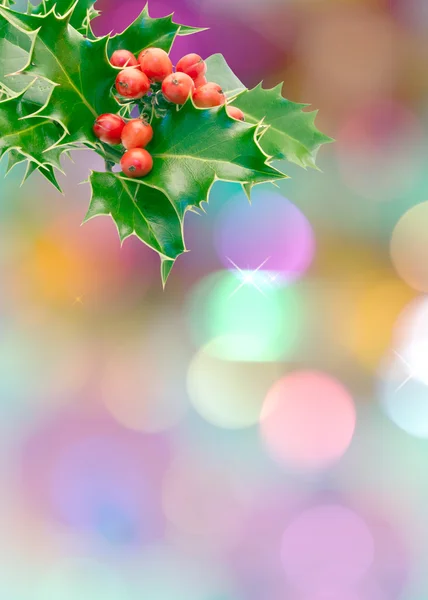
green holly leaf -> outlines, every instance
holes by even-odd
[[[24,85],[21,83],[20,87],[14,86],[13,81],[8,76],[21,70],[26,66],[35,34],[27,34],[10,24],[7,20],[0,16],[0,82],[3,88],[11,92],[11,94],[18,92],[27,87],[29,82],[28,77]]]
[[[84,34],[88,32],[89,25],[90,21],[97,17],[100,13],[94,7],[96,0],[66,0],[43,0],[37,7],[32,8],[32,14],[39,15],[47,15],[53,8],[58,15],[63,16],[70,12],[70,23],[75,29]]]
[[[172,262],[185,250],[182,229],[182,222],[171,201],[162,191],[148,185],[142,180],[131,180],[114,173],[108,173],[92,172],[90,179],[92,190],[92,196],[89,208],[85,218],[85,222],[96,216],[103,215],[110,215],[115,223],[122,243],[129,237],[134,235],[151,248],[160,254],[162,258]]]
[[[0,8],[0,13],[10,24],[27,32],[37,32],[25,72],[51,82],[54,86],[48,103],[39,110],[37,114],[61,123],[66,131],[62,144],[69,144],[79,142],[95,141],[92,131],[93,122],[99,114],[117,111],[118,105],[110,92],[117,71],[108,62],[106,49],[108,38],[93,40],[87,39],[69,25],[70,12],[66,17],[58,17],[53,10],[45,16],[26,15]]]
[[[47,150],[58,142],[63,133],[59,125],[46,118],[36,116],[28,118],[29,103],[24,100],[26,90],[14,97],[8,98],[0,102],[0,130],[2,134],[0,138],[0,158],[5,154],[13,150],[22,157],[41,166],[48,164],[59,167],[59,159],[56,152],[51,153]]]
[[[126,49],[137,55],[142,51],[150,47],[157,47],[169,52],[177,35],[184,36],[199,32],[205,30],[202,28],[196,28],[185,26],[178,24],[173,21],[173,14],[162,18],[154,18],[150,17],[147,3],[141,13],[131,25],[121,33],[111,37],[109,43],[109,52],[110,56],[116,49]]]
[[[235,96],[246,89],[245,85],[244,85],[230,68],[222,54],[216,54],[211,56],[206,60],[207,70],[206,76],[208,81],[217,83],[223,90],[228,99]]]
[[[315,161],[317,152],[322,144],[334,141],[319,131],[314,124],[317,111],[307,112],[302,111],[308,105],[291,102],[282,97],[281,92],[282,84],[272,89],[264,89],[261,84],[251,90],[247,90],[238,95],[232,103],[243,111],[248,122],[253,123],[258,123],[263,119],[263,124],[267,126],[259,140],[264,151],[275,159],[285,159],[302,167],[316,167]]]
[[[255,184],[287,177],[266,163],[267,157],[256,141],[257,126],[234,120],[227,115],[225,106],[209,109],[197,109],[190,100],[178,111],[172,110],[154,125],[155,136],[147,148],[154,160],[153,170],[145,179],[146,183],[163,191],[172,200],[181,216],[190,206],[200,206],[201,202],[208,200],[209,191],[216,180]]]
[[[210,28],[200,27],[194,27],[190,26],[180,25],[178,35],[182,37],[199,33],[203,32],[208,30]]]
[[[41,166],[31,161],[28,161],[27,168],[23,178],[22,185],[30,176],[30,175],[37,171],[47,179],[58,191],[62,193],[61,187],[57,180],[54,168],[48,164]]]

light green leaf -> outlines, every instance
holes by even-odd
[[[229,118],[225,106],[209,109],[197,109],[189,99],[180,111],[171,111],[154,125],[155,136],[147,148],[152,155],[154,162],[154,170],[144,179],[147,183],[161,189],[174,203],[181,216],[191,205],[200,206],[201,202],[207,201],[210,188],[216,180],[255,184],[285,178],[283,174],[266,163],[267,158],[254,138],[258,127]]]
[[[88,40],[68,24],[69,17],[58,17],[53,11],[45,16],[24,15],[0,8],[0,15],[16,27],[20,27],[27,32],[37,32],[30,55],[30,62],[26,69],[26,73],[43,78],[55,84],[48,104],[39,111],[38,115],[60,122],[68,131],[61,144],[80,142],[95,141],[92,131],[93,122],[99,114],[117,111],[118,104],[111,94],[111,88],[115,78],[116,71],[109,63],[106,52],[107,38]]]
[[[35,34],[27,34],[11,25],[7,20],[0,16],[0,81],[5,87],[13,92],[18,92],[25,88],[31,80],[27,78],[26,82],[19,87],[13,85],[13,81],[7,76],[24,68],[28,62],[29,53],[31,49]]]
[[[110,56],[116,49],[126,49],[137,55],[146,48],[151,47],[157,47],[169,52],[177,35],[189,35],[203,30],[203,29],[184,26],[174,22],[172,14],[162,18],[153,18],[149,16],[148,5],[147,3],[142,12],[132,24],[121,33],[111,36],[108,49]]]
[[[209,30],[209,28],[201,27],[196,27],[181,25],[179,30],[178,35],[183,37],[186,36],[191,35]]]
[[[100,215],[110,215],[116,224],[121,242],[134,235],[165,258],[172,261],[185,250],[182,229],[182,223],[171,202],[162,191],[147,185],[142,181],[135,181],[127,179],[114,173],[106,173],[92,172],[90,179],[92,190],[92,197],[85,221]]]
[[[230,98],[243,91],[247,88],[244,85],[229,67],[222,54],[215,54],[206,59],[207,71],[206,76],[209,82],[214,82],[221,86],[227,98]]]
[[[232,103],[243,111],[248,122],[257,123],[263,119],[263,124],[268,126],[259,140],[262,147],[266,153],[275,159],[285,159],[302,167],[311,167],[316,168],[315,160],[318,149],[322,144],[332,142],[331,138],[321,133],[316,127],[314,122],[317,112],[304,112],[303,109],[308,105],[291,102],[282,97],[281,92],[282,84],[272,89],[264,89],[260,83],[256,88],[242,92]]]

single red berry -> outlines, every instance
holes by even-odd
[[[140,119],[133,119],[127,123],[123,129],[121,137],[122,143],[127,150],[135,148],[143,148],[153,139],[153,130],[150,124]]]
[[[193,100],[196,106],[202,108],[207,108],[221,105],[225,103],[226,99],[223,91],[219,85],[214,83],[208,83],[196,89],[193,95]]]
[[[115,114],[103,114],[97,118],[93,127],[93,131],[96,137],[100,139],[102,142],[114,145],[120,144],[122,132],[125,126],[125,121],[119,116]]]
[[[128,177],[134,178],[143,177],[151,171],[153,167],[153,160],[150,154],[145,149],[139,148],[134,148],[127,151],[122,157],[120,162],[122,170]]]
[[[162,91],[164,95],[169,101],[179,105],[183,105],[193,93],[195,88],[192,78],[184,73],[174,73],[165,78],[162,84]]]
[[[195,79],[194,80],[195,88],[201,87],[202,86],[208,83],[208,81],[205,75],[200,75]]]
[[[195,79],[201,75],[205,75],[207,68],[206,64],[202,58],[198,54],[192,53],[181,58],[177,64],[176,69],[177,72],[182,72],[188,75],[193,79]]]
[[[138,66],[138,62],[136,58],[130,51],[123,49],[119,49],[114,52],[111,57],[110,61],[113,66],[122,68],[127,67]]]
[[[228,107],[227,108],[227,112],[229,116],[237,120],[245,121],[245,116],[242,110],[234,106],[230,106]]]
[[[125,96],[123,97],[138,99],[146,95],[150,88],[150,82],[146,75],[137,68],[135,67],[127,67],[118,73],[116,80],[116,88],[120,95]]]
[[[170,59],[167,53],[163,50],[159,48],[150,48],[141,52],[138,58],[141,70],[151,80],[157,82],[163,81],[166,77],[172,73],[173,67]]]

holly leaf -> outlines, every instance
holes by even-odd
[[[243,91],[232,103],[244,112],[246,120],[251,123],[258,123],[263,119],[263,124],[267,126],[259,140],[264,151],[275,159],[285,159],[302,167],[309,167],[316,168],[315,160],[317,152],[322,144],[334,141],[319,131],[315,125],[315,118],[318,111],[306,112],[302,110],[309,105],[291,102],[281,96],[282,84],[271,89],[264,89],[260,83],[255,89]]]
[[[35,34],[27,34],[10,24],[7,20],[0,16],[0,82],[5,89],[14,92],[18,92],[25,88],[29,82],[27,77],[25,84],[18,88],[13,85],[13,81],[8,77],[10,74],[18,72],[26,66]]]
[[[126,49],[137,55],[142,51],[150,47],[157,47],[169,52],[177,35],[184,36],[203,31],[205,29],[185,26],[178,24],[173,21],[173,14],[167,16],[162,18],[154,18],[150,17],[148,9],[148,4],[146,4],[143,10],[134,22],[126,29],[122,32],[111,37],[109,43],[109,55],[118,49]]]
[[[88,32],[89,25],[90,21],[97,17],[100,13],[93,7],[97,0],[43,0],[40,4],[32,9],[32,14],[39,15],[47,15],[53,8],[57,14],[63,16],[70,12],[70,24],[78,31],[84,34]]]
[[[200,206],[201,202],[207,201],[210,188],[216,180],[255,184],[284,178],[287,176],[267,164],[267,156],[256,142],[257,126],[235,120],[228,116],[225,106],[209,109],[197,109],[190,100],[178,111],[171,111],[154,125],[156,134],[147,148],[154,160],[154,167],[150,174],[145,178],[145,182],[163,191],[172,201],[181,216],[190,206]]]
[[[186,36],[191,35],[209,30],[209,28],[203,27],[197,27],[181,25],[179,30],[178,35],[183,37]]]
[[[115,223],[122,243],[130,236],[135,235],[144,243],[160,254],[162,258],[173,262],[185,249],[182,230],[182,222],[171,201],[162,191],[148,185],[142,180],[131,180],[114,173],[91,172],[90,180],[92,191],[92,198],[84,222],[100,215],[110,215]]]
[[[206,59],[207,71],[206,76],[208,80],[216,83],[220,85],[227,98],[231,98],[235,96],[246,89],[245,85],[244,85],[230,68],[227,63],[222,54],[215,54]]]
[[[13,149],[15,157],[17,153],[22,157],[40,166],[47,164],[59,167],[59,158],[56,152],[51,154],[46,150],[55,145],[62,136],[62,131],[60,127],[49,119],[41,117],[34,117],[28,118],[29,104],[24,100],[26,90],[11,98],[6,99],[0,102],[0,158]]]
[[[107,59],[107,38],[92,40],[87,39],[73,28],[69,26],[70,13],[65,16],[58,17],[53,10],[45,16],[26,15],[0,8],[0,14],[14,26],[28,32],[37,32],[29,57],[29,63],[26,68],[25,73],[45,79],[54,85],[49,101],[36,114],[61,123],[66,131],[61,144],[67,144],[95,140],[92,131],[93,122],[99,114],[117,111],[118,105],[110,92],[116,72]]]

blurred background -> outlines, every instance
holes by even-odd
[[[284,96],[319,108],[318,127],[338,141],[319,151],[320,173],[282,164],[292,178],[278,185],[256,187],[251,207],[237,185],[217,182],[203,216],[188,214],[184,231],[190,252],[180,258],[163,292],[157,256],[135,238],[120,246],[113,222],[103,217],[80,226],[89,201],[88,169],[102,167],[95,155],[77,152],[65,166],[64,198],[35,174],[21,189],[19,167],[4,181],[5,162],[0,163],[0,515],[0,597],[9,600],[366,600],[426,600],[428,540],[428,262],[428,3],[422,0],[150,0],[151,16],[163,16],[175,10],[177,22],[210,27],[206,33],[179,39],[173,50],[174,60],[192,50],[205,56],[221,51],[246,86],[284,82]],[[99,0],[102,16],[93,23],[97,34],[122,30],[143,9],[143,1]]]

